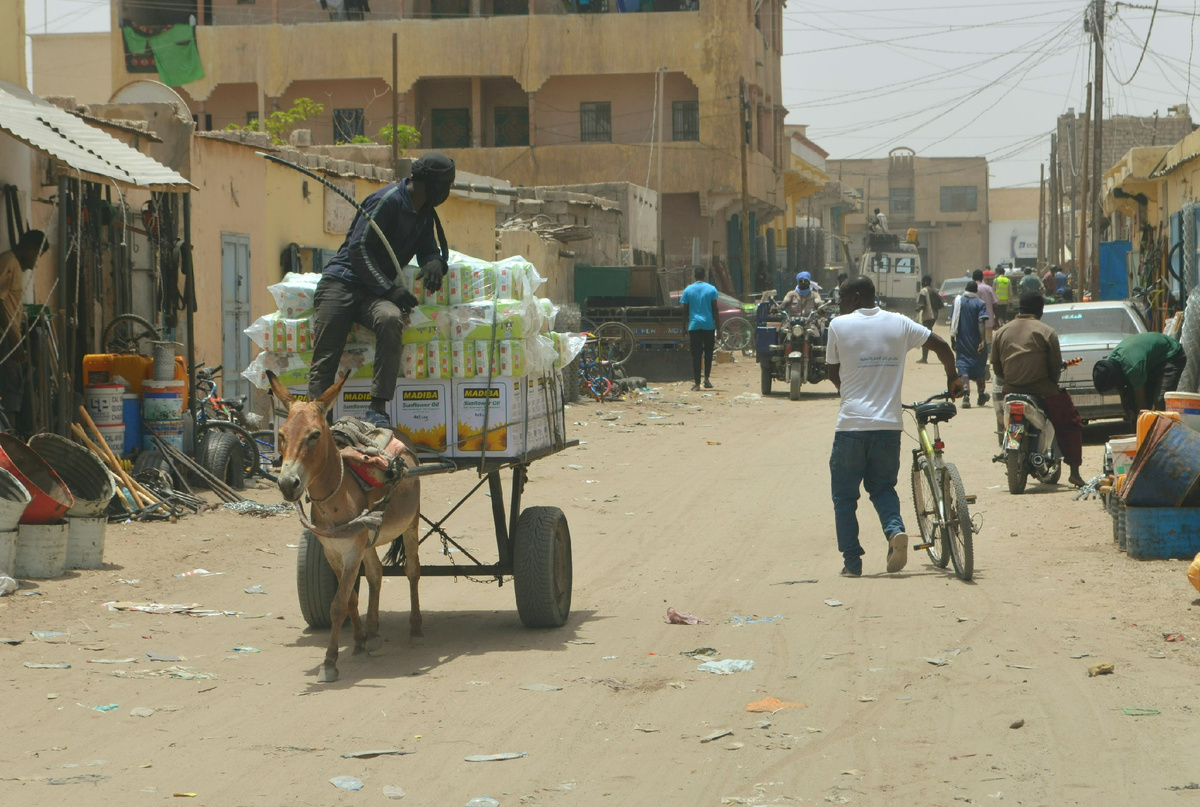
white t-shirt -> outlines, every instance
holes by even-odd
[[[903,315],[881,311],[878,307],[856,311],[833,319],[828,330],[827,363],[840,365],[841,405],[836,431],[902,430],[903,425],[900,394],[903,379],[904,357],[908,351],[924,344],[930,337],[930,330]]]

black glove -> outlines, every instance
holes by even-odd
[[[421,266],[420,270],[416,276],[422,283],[425,289],[432,292],[438,292],[441,288],[443,278],[447,271],[447,264],[442,258],[438,257],[428,261]]]
[[[384,298],[396,305],[403,313],[407,313],[414,309],[419,303],[419,300],[407,289],[397,284]]]

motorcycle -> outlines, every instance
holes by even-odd
[[[1020,394],[1007,394],[1002,404],[1003,420],[1001,431],[1001,453],[993,457],[993,462],[1005,464],[1008,488],[1012,495],[1023,493],[1031,476],[1043,484],[1057,484],[1061,477],[1063,456],[1057,442],[1054,427],[1045,413],[1042,401],[1036,396]],[[1081,357],[1064,362],[1064,369],[1082,362]]]
[[[763,395],[770,395],[773,381],[778,380],[789,384],[789,400],[798,400],[804,383],[815,384],[827,378],[825,332],[828,326],[829,312],[834,305],[834,301],[827,301],[810,314],[802,316],[788,316],[774,298],[759,304],[756,314],[757,335],[756,354],[761,367],[761,390]]]

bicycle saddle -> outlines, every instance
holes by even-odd
[[[945,422],[957,415],[957,407],[952,401],[936,401],[919,404],[914,411],[919,422],[923,424],[931,422]]]

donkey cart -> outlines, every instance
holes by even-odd
[[[525,454],[517,458],[441,459],[409,469],[408,476],[423,477],[473,469],[480,477],[470,490],[437,521],[429,519],[423,512],[420,518],[426,528],[420,539],[421,544],[436,534],[450,563],[421,567],[421,576],[491,578],[501,587],[506,577],[512,577],[518,614],[524,626],[535,628],[561,627],[569,617],[572,588],[572,564],[570,532],[565,514],[560,508],[544,506],[520,507],[530,463],[579,444],[577,440]],[[298,549],[297,586],[300,608],[307,625],[314,628],[331,628],[330,610],[338,584],[315,533],[304,529]],[[443,525],[486,483],[490,497],[499,560],[493,564],[483,563],[448,534]],[[384,564],[384,576],[404,576],[404,560]],[[510,499],[506,508],[501,474],[511,468]],[[469,564],[458,565],[452,558],[451,548],[466,557]]]

